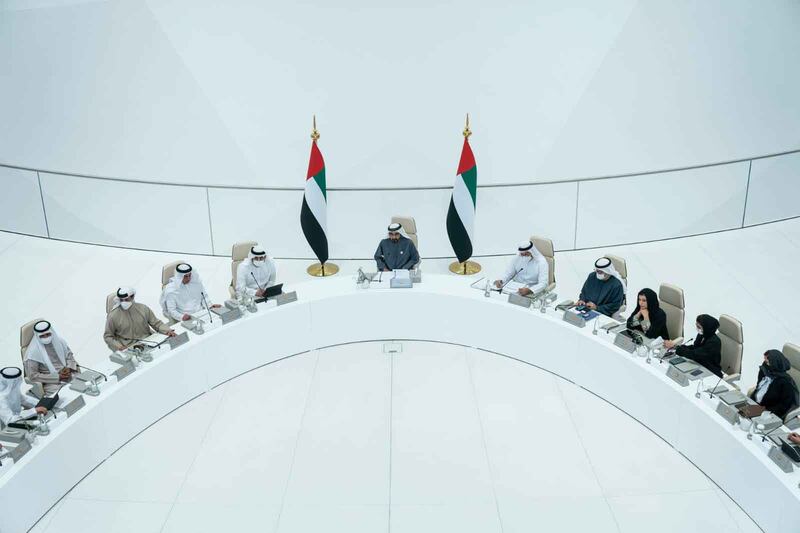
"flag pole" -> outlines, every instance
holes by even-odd
[[[470,275],[475,274],[481,271],[481,265],[475,261],[465,260],[463,263],[456,261],[449,265],[449,269],[452,273],[460,275]],[[469,126],[469,112],[466,115],[465,127],[462,134],[467,142],[472,133]]]
[[[324,277],[333,275],[339,272],[339,268],[337,264],[326,262],[322,263],[319,262],[311,264],[306,270],[308,274],[314,277]],[[316,116],[312,114],[312,131],[310,136],[314,144],[320,139],[320,134],[316,125]],[[324,267],[328,265],[328,270]]]

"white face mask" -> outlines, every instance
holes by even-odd
[[[133,302],[131,301],[124,301],[120,302],[120,307],[124,310],[128,310],[131,306]]]
[[[52,342],[52,334],[51,336],[45,337],[41,337],[39,338],[42,343],[45,344],[51,344]]]
[[[596,276],[598,280],[603,281],[607,279],[608,275],[606,274],[596,273]]]
[[[697,334],[699,335],[703,335],[703,329],[701,328],[697,328]]]

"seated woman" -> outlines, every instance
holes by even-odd
[[[628,329],[637,330],[643,333],[646,338],[653,339],[660,337],[665,340],[669,339],[666,321],[667,321],[666,313],[660,308],[657,295],[652,289],[645,288],[638,292],[637,305],[635,309],[628,319],[627,324]]]
[[[676,347],[676,351],[677,355],[694,361],[707,369],[717,376],[722,377],[721,362],[721,341],[716,334],[719,324],[718,320],[711,316],[706,314],[700,314],[696,319],[697,335],[692,346],[682,345]],[[675,347],[674,341],[669,340],[663,344],[667,349]]]
[[[800,404],[797,387],[793,379],[787,372],[792,365],[780,350],[768,350],[764,355],[764,361],[759,370],[757,385],[749,397],[766,409],[782,419],[793,409]]]

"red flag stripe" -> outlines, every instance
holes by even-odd
[[[465,138],[460,160],[458,167],[457,175],[463,174],[462,173],[475,167],[476,165],[473,153],[469,144],[467,138]]]
[[[307,175],[307,180],[318,174],[325,166],[322,154],[318,148],[316,141],[312,141],[311,151],[310,156],[309,165]]]

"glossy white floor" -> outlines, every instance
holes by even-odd
[[[255,370],[227,383],[170,414],[126,445],[74,488],[33,530],[48,533],[135,532],[194,533],[227,531],[300,532],[524,532],[655,532],[758,531],[757,527],[710,480],[662,440],[612,406],[576,386],[542,370],[496,355],[445,344],[406,342],[398,355],[383,354],[383,343],[352,344],[299,355]]]

